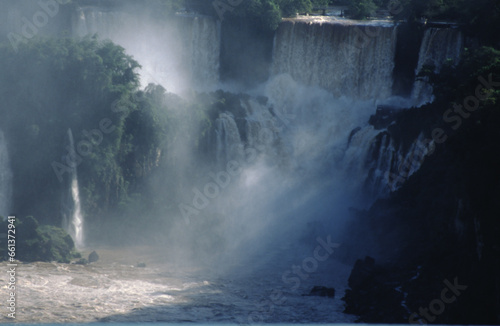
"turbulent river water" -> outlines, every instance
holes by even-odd
[[[300,280],[300,284],[283,281],[283,274],[289,276],[293,265],[301,265],[307,254],[293,254],[273,261],[272,266],[258,262],[240,267],[235,264],[230,275],[214,268],[204,269],[167,263],[161,248],[142,247],[126,249],[99,249],[100,261],[85,265],[35,262],[17,265],[17,311],[16,322],[38,323],[125,322],[229,322],[233,323],[274,322],[314,323],[325,322],[352,322],[355,318],[342,312],[344,303],[340,299],[343,295],[350,267],[331,259],[319,263],[315,273],[306,273],[307,279]],[[337,290],[335,298],[305,296],[314,285],[333,287]],[[0,276],[0,297],[8,298],[8,274],[3,272]],[[11,322],[14,320],[6,318],[7,312],[3,310],[1,322]],[[146,268],[136,267],[139,262],[145,262]],[[8,270],[7,265],[4,261],[0,265],[3,270]],[[2,302],[2,309],[7,309]],[[313,255],[312,249],[308,256]]]

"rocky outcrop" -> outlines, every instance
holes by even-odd
[[[39,225],[38,221],[33,216],[29,216],[24,218],[18,217],[15,223],[17,233],[21,235],[16,240],[16,254],[15,259],[24,262],[43,261],[48,262],[55,261],[63,263],[69,263],[72,259],[79,258],[80,254],[76,251],[74,243],[71,237],[66,231],[61,228],[49,225]],[[9,258],[7,250],[7,246],[0,246],[0,260],[5,260]],[[0,226],[3,230],[7,230],[7,221],[1,221]]]
[[[394,322],[458,324],[498,324],[500,320],[500,221],[500,169],[500,128],[500,112],[492,106],[472,114],[456,132],[448,132],[446,142],[436,146],[435,151],[427,156],[420,169],[410,176],[403,185],[386,199],[379,200],[368,210],[354,213],[350,230],[345,233],[350,235],[344,246],[345,250],[350,250],[349,255],[361,257],[368,255],[375,257],[377,263],[371,258],[356,262],[349,281],[350,290],[345,294],[346,312],[357,314],[362,322]],[[426,121],[416,118],[419,112],[409,111],[406,118],[413,116],[414,128],[422,127]]]
[[[89,255],[88,260],[89,263],[97,262],[99,260],[99,256],[96,251],[92,251]]]
[[[334,288],[330,288],[323,286],[314,286],[308,294],[304,296],[316,296],[325,297],[334,298],[335,294],[335,290]]]
[[[345,296],[341,299],[347,303],[345,312],[351,314],[360,315],[359,321],[364,322],[387,323],[405,323],[406,311],[403,303],[404,299],[404,295],[401,290],[397,281],[392,279],[388,270],[376,264],[374,259],[368,256],[363,260],[357,260],[348,281],[350,289],[346,290]]]

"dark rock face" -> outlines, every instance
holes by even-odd
[[[80,258],[80,259],[73,263],[80,265],[86,265],[88,264],[88,260],[84,258]]]
[[[322,286],[314,286],[311,290],[307,296],[316,296],[325,297],[334,298],[335,294],[335,289]]]
[[[385,199],[380,199],[368,210],[353,214],[352,223],[344,247],[348,256],[373,256],[376,260],[369,258],[356,262],[349,280],[350,289],[345,294],[346,312],[361,316],[359,321],[389,323],[500,324],[500,294],[500,181],[500,112],[496,107],[479,111],[463,122],[462,128],[455,132],[448,132],[446,142],[437,146],[434,152],[426,157],[421,169],[410,176],[400,189]],[[402,119],[413,118],[414,128],[422,128],[431,115],[418,117],[417,112],[410,109]],[[403,126],[399,120],[395,125]],[[401,135],[408,133],[401,129]],[[394,131],[393,136],[399,138]]]
[[[388,127],[391,123],[395,121],[396,115],[403,109],[395,107],[383,105],[378,105],[377,108],[376,113],[370,117],[369,123],[374,126],[375,129],[380,130]]]
[[[375,264],[375,260],[371,257],[367,257],[363,260],[357,260],[348,281],[350,289],[346,290],[345,296],[341,299],[347,303],[345,311],[347,313],[361,316],[359,321],[363,322],[396,323],[405,323],[407,312],[401,304],[404,299],[404,295],[398,287],[398,282],[392,280],[385,269]]]
[[[88,262],[90,263],[95,262],[99,260],[99,255],[95,252],[97,251],[94,251],[90,253],[88,258]]]
[[[395,64],[393,75],[394,79],[393,90],[393,95],[406,96],[410,96],[415,78],[415,70],[417,66],[419,50],[423,36],[423,31],[422,27],[416,24],[402,23],[397,30],[397,36],[398,42],[396,43]]]
[[[247,85],[255,85],[266,80],[269,76],[270,67],[272,59],[274,34],[273,32],[260,29],[251,19],[246,19],[242,17],[235,18],[227,16],[224,20],[221,27],[221,35],[220,73],[222,80],[236,80]]]

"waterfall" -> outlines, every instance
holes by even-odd
[[[187,16],[182,18],[184,26],[186,26],[181,28],[190,34],[183,36],[187,42],[186,56],[190,62],[190,79],[195,87],[205,87],[209,85],[217,84],[219,80],[220,38],[221,33],[220,28],[220,22],[215,22],[213,19],[205,17],[191,17]]]
[[[370,202],[361,190],[369,173],[365,167],[366,157],[372,140],[378,133],[372,128],[363,130],[348,140],[353,129],[366,125],[373,108],[372,101],[336,97],[331,92],[316,86],[307,86],[295,80],[288,74],[280,74],[273,77],[263,85],[258,97],[240,97],[240,107],[232,107],[231,112],[221,111],[214,123],[213,140],[216,154],[217,168],[212,171],[212,179],[224,172],[229,161],[238,161],[242,171],[216,193],[209,205],[200,215],[207,216],[216,216],[227,223],[228,228],[224,234],[226,254],[236,255],[243,250],[247,253],[266,256],[272,252],[268,248],[279,248],[274,241],[280,241],[280,246],[292,245],[306,232],[322,234],[327,230],[338,233],[350,206],[365,207]],[[200,191],[209,190],[210,181],[197,187]],[[263,95],[268,101],[258,100]]]
[[[302,18],[286,20],[282,23],[276,33],[272,69],[273,74],[287,73],[296,81],[305,85],[318,86],[331,92],[337,99],[341,96],[359,100],[352,108],[356,111],[361,99],[383,101],[389,104],[394,103],[398,106],[420,105],[432,101],[432,87],[424,80],[416,80],[410,99],[391,98],[396,38],[396,27],[392,25],[333,20],[326,18]],[[427,149],[423,135],[419,135],[406,146],[397,141],[385,130],[375,130],[361,121],[349,138],[346,150],[342,155],[342,164],[346,164],[347,169],[357,168],[358,182],[364,183],[368,191],[376,196],[387,194],[398,189],[422,165]],[[416,69],[416,75],[427,65],[433,65],[436,73],[440,71],[444,64],[448,61],[455,65],[459,62],[463,47],[463,36],[457,28],[430,28],[425,31],[420,50],[418,63]],[[375,113],[375,106],[370,109]],[[347,137],[344,132],[343,140]]]
[[[84,218],[82,213],[80,197],[79,190],[77,170],[76,163],[72,167],[72,171],[70,187],[70,196],[72,204],[72,208],[69,215],[70,215],[69,220],[64,214],[63,226],[66,230],[71,236],[74,241],[76,247],[80,249],[84,247],[85,244],[84,239]],[[74,148],[74,144],[73,135],[71,129],[68,129],[68,134],[70,149],[71,151],[70,156],[74,157],[75,153]],[[68,161],[75,162],[70,157]]]
[[[318,86],[330,91],[338,97],[343,95],[351,98],[364,99],[383,99],[390,96],[392,90],[396,35],[396,26],[389,24],[360,23],[352,21],[330,20],[323,19],[318,21],[311,18],[306,20],[287,20],[281,23],[276,33],[272,69],[272,74],[288,73],[297,81],[309,86]]]
[[[6,218],[10,213],[10,206],[12,191],[12,174],[7,146],[3,132],[0,129],[0,216]]]
[[[434,145],[423,142],[425,138],[422,133],[415,135],[413,139],[405,139],[406,146],[401,140],[404,135],[400,135],[396,138],[385,130],[381,130],[374,139],[369,150],[367,166],[369,174],[366,184],[372,192],[383,196],[400,188],[408,178],[420,168],[429,150]],[[463,36],[457,28],[428,28],[424,33],[419,54],[419,59],[415,72],[417,76],[426,65],[434,66],[434,72],[438,73],[447,61],[454,65],[458,64],[463,48]],[[420,106],[433,100],[433,89],[425,79],[417,79],[414,84],[411,97],[411,105]]]
[[[284,131],[278,126],[277,117],[277,113],[267,105],[263,104],[252,98],[244,100],[240,100],[240,105],[245,111],[242,116],[235,117],[232,113],[226,112],[221,112],[215,122],[216,150],[216,160],[219,164],[223,165],[230,160],[243,160],[245,153],[245,148],[250,148],[255,151],[266,155],[274,160],[279,159],[279,156],[283,154],[283,149],[278,140],[282,135],[281,131]],[[235,121],[240,120],[240,125]]]
[[[380,131],[368,125],[370,115],[376,112],[376,104],[393,100],[392,93],[398,25],[384,22],[365,22],[309,17],[283,20],[275,33],[269,80],[259,87],[245,100],[242,96],[239,109],[217,112],[210,138],[217,169],[207,174],[212,177],[222,175],[229,161],[239,161],[242,172],[216,192],[212,181],[196,186],[196,199],[207,189],[211,201],[198,201],[201,216],[213,216],[231,222],[232,228],[227,234],[227,247],[234,250],[256,244],[249,234],[257,236],[266,232],[292,241],[314,222],[333,230],[349,214],[348,207],[367,207],[375,196],[397,189],[405,179],[418,170],[422,162],[422,134],[403,146],[385,130]],[[161,84],[170,92],[182,92],[187,89],[208,90],[219,83],[220,25],[214,18],[178,15],[167,21],[125,12],[99,9],[94,7],[80,7],[73,19],[73,35],[80,36],[96,33],[123,46],[143,67],[140,72],[143,85],[152,82]],[[439,70],[448,57],[458,61],[462,44],[460,33],[452,29],[428,29],[422,42],[417,73],[431,61]],[[82,222],[78,196],[76,169],[71,188],[75,208],[72,215],[73,229],[77,230]],[[421,83],[416,81],[413,98],[430,98]],[[373,190],[369,196],[362,192],[367,185]],[[387,172],[402,178],[386,179]],[[266,103],[258,101],[259,95],[268,99]],[[249,152],[256,159],[246,162]],[[266,241],[255,246],[267,247]]]
[[[449,59],[454,66],[459,62],[463,47],[463,37],[461,32],[455,28],[430,28],[425,31],[419,54],[419,59],[415,73],[417,76],[425,65],[432,65],[435,67],[434,72],[438,73],[444,65]],[[415,106],[420,106],[433,100],[432,87],[424,80],[416,80],[412,93],[412,101]]]
[[[387,167],[381,162],[385,159],[389,160],[391,149],[390,144],[379,150],[383,152],[378,155],[372,153],[380,132],[367,124],[370,113],[375,113],[376,106],[373,101],[387,101],[400,100],[392,97],[393,74],[397,35],[397,26],[387,23],[363,22],[325,18],[301,18],[286,20],[281,23],[276,33],[273,54],[272,72],[276,77],[284,73],[296,83],[309,86],[309,92],[302,94],[300,99],[288,90],[302,87],[290,85],[290,81],[282,77],[280,86],[278,81],[274,88],[274,98],[280,98],[274,101],[277,111],[295,108],[294,117],[302,116],[301,122],[316,116],[315,129],[322,137],[307,135],[296,135],[291,137],[315,139],[316,150],[302,146],[300,150],[295,149],[293,155],[305,151],[299,161],[310,160],[321,161],[327,166],[326,170],[335,171],[339,174],[351,177],[342,178],[335,174],[336,184],[345,184],[352,188],[352,192],[359,191],[363,185],[369,184],[375,196],[384,192],[388,185],[374,184],[379,183]],[[332,93],[332,98],[324,102],[317,99],[318,87]],[[299,108],[296,103],[303,103]],[[311,110],[317,105],[316,111]]]
[[[232,159],[238,160],[248,148],[255,149],[261,159],[265,157],[265,164],[248,168],[252,176],[259,175],[262,166],[273,166],[271,180],[278,174],[284,179],[299,183],[314,179],[329,179],[327,187],[344,189],[343,194],[332,190],[327,200],[339,204],[331,208],[337,211],[347,203],[365,205],[375,198],[396,190],[422,166],[429,147],[424,141],[423,133],[411,136],[403,142],[392,135],[385,129],[378,130],[368,124],[369,116],[377,111],[374,101],[380,103],[395,103],[399,100],[403,107],[416,99],[430,101],[431,97],[425,82],[416,82],[412,99],[392,98],[394,61],[397,37],[397,27],[387,23],[360,22],[310,17],[284,20],[276,31],[271,69],[271,77],[264,87],[263,95],[269,99],[269,104],[263,105],[254,100],[243,101],[240,105],[246,109],[246,115],[237,117],[227,112],[221,113],[216,123],[216,144],[217,162],[222,163]],[[455,64],[459,62],[462,46],[462,35],[458,30],[450,28],[443,29],[431,28],[426,31],[421,47],[417,73],[426,65],[433,64],[438,72],[449,58]],[[320,197],[325,194],[320,191],[310,191]],[[263,133],[267,135],[270,141],[262,140]],[[288,190],[280,189],[277,193],[287,193]],[[267,196],[266,200],[277,199],[273,196]]]
[[[241,141],[239,131],[233,115],[224,111],[219,116],[215,123],[216,125],[215,129],[216,137],[216,159],[218,163],[225,164],[225,162],[236,159],[241,159],[243,145]]]
[[[423,163],[428,152],[434,146],[432,142],[429,144],[425,142],[425,138],[422,132],[413,140],[409,146],[404,146],[400,141],[399,143],[385,131],[381,131],[375,138],[370,147],[368,157],[369,158],[368,165],[369,175],[366,181],[366,185],[373,193],[384,196],[398,189],[405,183],[407,179],[419,169]]]
[[[146,86],[150,83],[160,84],[171,92],[179,93],[193,88],[198,90],[213,89],[219,81],[220,31],[220,23],[211,17],[202,16],[176,15],[167,21],[155,19],[146,14],[134,13],[128,13],[124,11],[109,11],[96,7],[78,7],[72,19],[72,34],[76,37],[98,34],[101,39],[109,39],[125,48],[126,52],[134,57],[142,66],[140,72],[142,85]]]

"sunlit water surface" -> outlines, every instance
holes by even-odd
[[[99,249],[100,261],[87,265],[40,263],[19,264],[17,268],[17,309],[15,322],[38,323],[121,322],[227,322],[234,323],[267,322],[281,323],[285,322],[302,323],[353,322],[355,317],[342,313],[343,303],[340,299],[343,295],[350,268],[332,259],[320,263],[316,272],[307,274],[307,279],[301,280],[298,289],[293,288],[293,283],[284,283],[282,275],[294,265],[300,265],[307,256],[303,254],[285,255],[269,264],[258,262],[245,266],[234,265],[230,273],[169,264],[161,261],[165,258],[159,249],[143,248],[131,249]],[[334,287],[337,291],[335,298],[304,296],[315,285]],[[0,297],[8,298],[8,273],[0,273]],[[0,321],[9,323],[15,321],[7,317],[7,308],[2,300]],[[146,268],[135,267],[140,262],[146,262]],[[0,266],[2,270],[7,271],[7,263],[3,262]],[[279,300],[275,299],[273,304],[271,298],[279,292]]]

